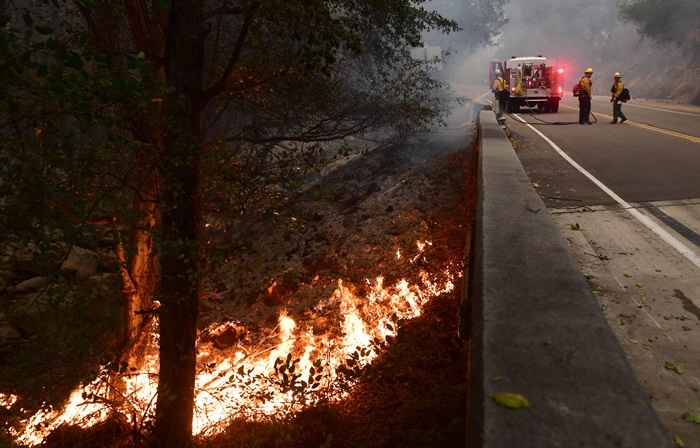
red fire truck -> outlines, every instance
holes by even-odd
[[[496,72],[500,71],[508,86],[509,95],[507,101],[507,111],[517,113],[523,107],[536,107],[538,112],[549,113],[554,113],[558,112],[560,101],[564,93],[564,68],[549,63],[546,57],[540,55],[535,57],[513,57],[505,61],[491,61],[489,68],[489,80],[491,87],[496,77]]]

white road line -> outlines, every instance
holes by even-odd
[[[671,234],[649,217],[637,209],[633,207],[589,172],[580,165],[567,154],[555,143],[545,135],[533,126],[527,123],[518,114],[512,114],[522,123],[542,138],[563,158],[572,166],[585,176],[621,206],[642,224],[648,228],[692,263],[695,267],[700,268],[700,257]]]

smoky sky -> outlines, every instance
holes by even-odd
[[[572,79],[588,66],[594,68],[596,75],[605,79],[615,71],[625,72],[632,79],[665,67],[686,62],[681,51],[671,45],[661,45],[644,38],[638,32],[633,24],[623,21],[619,15],[617,0],[510,0],[505,10],[508,22],[502,29],[496,45],[472,49],[465,45],[452,49],[457,50],[451,61],[452,77],[465,81],[483,79],[488,61],[492,59],[506,59],[512,56],[544,55],[566,64]],[[455,2],[439,2],[438,12],[451,17],[465,14],[464,8],[455,8]],[[456,17],[458,21],[469,23],[462,17]]]

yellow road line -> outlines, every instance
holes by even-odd
[[[658,133],[682,139],[698,144],[700,144],[700,137],[693,136],[689,135],[679,132],[663,128],[657,127],[652,125],[641,123],[628,120],[626,124],[639,128]],[[613,118],[612,116],[598,112],[594,112],[596,116],[603,117],[612,120]],[[577,108],[565,105],[560,105],[563,107],[574,110],[578,110]]]
[[[688,116],[696,117],[700,117],[700,112],[689,112],[664,108],[660,107],[654,107],[648,106],[632,103],[626,103],[624,107],[630,107],[649,110],[662,112],[681,115]],[[597,101],[600,103],[603,103],[602,99]]]

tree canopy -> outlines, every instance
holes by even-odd
[[[695,0],[621,0],[619,4],[621,14],[623,18],[636,24],[640,33],[661,43],[671,43],[679,46],[688,52],[696,58],[700,57],[700,3]]]

